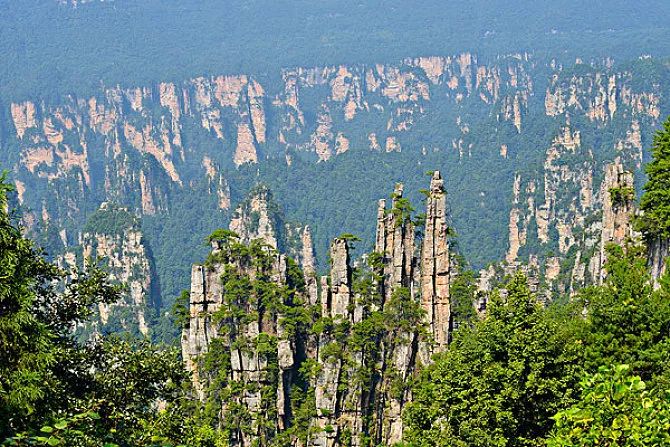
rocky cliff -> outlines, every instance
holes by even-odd
[[[612,163],[607,164],[600,184],[592,195],[583,189],[577,191],[575,186],[571,189],[580,195],[572,198],[573,204],[570,208],[574,214],[572,224],[557,228],[559,255],[552,253],[542,258],[532,253],[526,262],[520,262],[516,256],[529,231],[536,230],[538,235],[542,233],[541,227],[549,220],[542,220],[543,211],[551,207],[535,208],[536,219],[518,220],[524,214],[520,210],[520,177],[516,177],[514,185],[514,206],[510,215],[510,249],[505,260],[491,265],[479,271],[478,289],[481,297],[477,305],[480,313],[484,313],[488,295],[497,287],[504,283],[507,276],[520,271],[527,277],[531,291],[548,300],[560,294],[571,294],[587,285],[601,284],[606,274],[604,267],[607,260],[607,245],[612,244],[623,246],[628,242],[641,243],[640,236],[633,228],[633,219],[636,213],[634,177],[632,171],[625,169],[621,159],[617,157]],[[656,282],[662,271],[667,252],[663,252],[662,243],[655,242],[648,245],[650,268]],[[578,208],[573,205],[578,202],[588,202],[592,210],[580,215]],[[533,198],[528,196],[526,213],[533,213]],[[592,188],[593,174],[589,171],[585,184]],[[528,228],[528,222],[536,223],[537,229]],[[534,184],[526,188],[526,193],[532,192]],[[545,242],[551,241],[547,234]],[[563,177],[562,182],[570,178]]]
[[[12,168],[26,228],[39,235],[46,226],[65,236],[44,238],[51,253],[62,253],[67,246],[75,245],[88,217],[104,201],[119,203],[142,216],[168,297],[177,295],[185,284],[173,281],[197,258],[182,235],[203,232],[217,222],[239,221],[230,207],[259,180],[277,190],[290,218],[310,225],[310,241],[316,253],[315,267],[325,268],[329,241],[340,232],[342,221],[371,244],[376,230],[368,200],[372,190],[400,181],[414,185],[426,165],[440,167],[452,195],[453,218],[464,254],[479,268],[505,257],[508,264],[538,264],[538,280],[565,292],[594,279],[600,242],[600,216],[605,166],[618,157],[626,170],[640,172],[645,147],[662,116],[669,86],[662,82],[668,67],[646,57],[623,65],[610,60],[578,61],[568,66],[522,53],[487,59],[468,53],[410,58],[395,63],[286,68],[275,79],[247,74],[211,75],[141,86],[105,86],[95,95],[81,97],[74,94],[54,100],[30,98],[7,105],[0,162]],[[278,249],[298,259],[302,230],[276,229]],[[297,242],[295,252],[281,246],[281,238]],[[255,222],[258,213],[251,202],[247,218]]]
[[[331,273],[321,278],[318,289],[309,256],[303,257],[303,270],[269,243],[276,240],[274,234],[264,233],[264,238],[248,240],[231,232],[215,241],[206,264],[193,266],[190,299],[190,318],[182,334],[182,350],[187,367],[192,373],[197,398],[209,405],[215,405],[217,418],[230,430],[231,445],[269,445],[273,440],[284,439],[286,445],[336,446],[378,444],[388,445],[403,441],[402,409],[410,399],[409,381],[420,367],[431,361],[431,354],[445,350],[451,333],[449,290],[450,269],[445,189],[439,172],[434,172],[428,193],[425,222],[415,220],[401,184],[396,186],[389,208],[384,200],[379,202],[375,250],[354,267],[350,254],[352,239],[348,234],[334,240],[330,247]],[[241,219],[230,225],[243,234],[249,234],[248,220]],[[260,198],[255,208],[263,211],[268,205]]]
[[[279,205],[275,200],[270,189],[264,185],[256,185],[238,205],[232,215],[229,226],[230,230],[236,233],[242,243],[248,244],[255,240],[261,240],[270,247],[289,256],[301,265],[305,272],[314,275],[316,262],[314,254],[311,231],[309,226],[304,226],[288,221]]]
[[[72,268],[86,268],[87,262],[95,262],[108,273],[111,281],[123,285],[121,301],[113,303],[100,303],[90,325],[80,328],[81,336],[86,337],[115,332],[123,332],[146,338],[150,335],[149,318],[159,303],[153,302],[157,299],[156,286],[152,282],[155,275],[152,269],[151,258],[137,218],[123,208],[111,204],[103,203],[99,210],[90,217],[83,234],[80,234],[78,247],[68,251],[61,257],[63,263]]]
[[[670,255],[670,240],[656,239],[649,244],[648,258],[648,262],[654,282],[654,285],[657,289],[660,285],[659,280],[665,274],[667,267],[667,260]]]
[[[500,127],[511,126],[510,141],[499,141],[500,157],[507,158],[518,144],[514,135],[524,133],[523,120],[541,113],[558,124],[571,117],[583,117],[588,124],[603,128],[620,118],[629,129],[613,143],[617,150],[628,150],[627,156],[640,164],[642,147],[641,128],[659,120],[662,86],[641,87],[632,71],[616,69],[611,63],[579,65],[579,75],[556,64],[545,68],[526,53],[483,63],[469,53],[455,56],[410,58],[397,65],[347,66],[286,69],[280,85],[263,86],[260,79],[247,75],[199,77],[179,83],[162,82],[156,85],[127,88],[105,87],[98,95],[87,97],[68,96],[58,103],[30,100],[10,104],[9,114],[19,157],[14,167],[23,185],[68,186],[46,210],[64,219],[81,209],[81,200],[102,189],[107,199],[122,199],[146,215],[166,210],[175,191],[192,188],[194,179],[207,176],[213,184],[211,192],[220,196],[222,208],[227,208],[229,193],[223,170],[282,154],[290,164],[296,153],[313,153],[318,161],[325,161],[349,151],[353,146],[392,153],[402,151],[457,151],[460,157],[473,157],[477,142],[473,137],[475,108],[494,116]],[[439,109],[446,106],[460,110],[447,125],[452,136],[445,147],[410,144],[413,134],[420,131],[429,116],[441,117]],[[579,130],[567,127],[554,134],[552,146],[547,152],[545,169],[550,172],[563,149],[590,151],[580,146]],[[532,109],[541,95],[535,85],[548,83],[539,111]],[[551,186],[547,184],[546,212],[553,216]],[[37,198],[28,192],[22,196],[32,204]],[[96,163],[102,168],[98,175],[90,177]],[[65,204],[75,194],[82,197]],[[542,79],[548,69],[549,79]]]
[[[599,259],[594,270],[600,272],[599,281],[601,282],[604,277],[602,267],[606,261],[606,245],[612,243],[623,246],[627,241],[631,241],[637,236],[633,230],[632,221],[636,211],[635,204],[635,192],[632,172],[624,170],[620,159],[617,158],[614,163],[606,166],[605,176],[602,187],[603,205],[602,229]]]

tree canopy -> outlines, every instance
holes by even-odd
[[[581,398],[576,404],[554,416],[556,428],[547,442],[547,447],[583,447],[594,446],[609,447],[658,446],[670,444],[670,390],[651,392],[641,378],[633,374],[629,365],[618,365],[614,367],[601,367],[598,372],[585,378],[580,385],[582,392]]]
[[[108,280],[105,274],[92,264],[82,271],[65,271],[48,262],[30,240],[26,239],[8,211],[7,194],[12,189],[2,177],[0,181],[0,439],[7,439],[7,445],[66,445],[89,446],[110,445],[152,445],[148,428],[161,415],[155,411],[155,403],[160,399],[168,405],[175,400],[186,377],[177,354],[173,349],[159,348],[143,342],[111,338],[97,339],[81,344],[74,339],[72,328],[92,315],[92,307],[100,303],[110,303],[119,299],[119,288]]]
[[[662,128],[655,135],[651,151],[653,159],[644,167],[648,177],[640,203],[640,209],[642,213],[636,220],[637,227],[647,241],[657,238],[670,238],[670,233],[670,116],[663,124]]]

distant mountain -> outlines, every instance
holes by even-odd
[[[372,0],[326,0],[317,2],[306,0],[191,0],[185,1],[135,0],[96,1],[85,4],[80,0],[67,0],[68,7],[55,0],[25,0],[0,3],[0,99],[7,101],[63,96],[72,93],[92,93],[101,85],[143,85],[166,80],[176,81],[199,75],[247,73],[275,77],[282,67],[371,63],[391,63],[408,57],[451,54],[469,51],[484,56],[522,52],[569,62],[575,58],[608,57],[625,60],[648,54],[663,56],[670,54],[669,26],[665,18],[670,15],[670,4],[662,0],[598,0],[587,2],[576,0],[543,1],[465,0],[392,1]]]
[[[406,196],[418,207],[426,171],[440,169],[444,175],[459,249],[476,269],[504,258],[509,262],[551,259],[552,276],[571,278],[574,267],[595,253],[593,243],[588,255],[581,247],[593,237],[602,201],[605,166],[616,158],[642,182],[640,172],[654,130],[668,110],[669,69],[662,60],[646,57],[618,64],[609,59],[574,62],[568,65],[526,54],[489,58],[464,53],[460,55],[410,58],[395,64],[361,64],[283,69],[278,76],[222,75],[131,87],[104,87],[92,95],[70,95],[58,100],[13,101],[4,109],[2,165],[12,169],[26,226],[54,256],[79,243],[88,218],[104,202],[118,203],[140,216],[144,238],[156,264],[155,284],[167,306],[188,283],[188,268],[207,251],[201,242],[214,229],[228,224],[234,208],[258,182],[269,186],[288,220],[311,226],[319,268],[325,268],[329,240],[346,230],[363,237],[362,250],[373,244],[376,191],[392,189],[395,182],[405,182]]]

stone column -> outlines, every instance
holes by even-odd
[[[605,167],[605,176],[601,190],[603,206],[602,227],[599,263],[599,275],[597,279],[601,284],[605,277],[604,265],[606,261],[606,246],[610,243],[621,245],[628,239],[634,237],[631,220],[635,210],[634,206],[633,173],[624,170],[621,160],[617,157],[615,161]],[[611,192],[616,189],[624,193],[631,192],[630,196],[624,195],[615,202]]]
[[[434,349],[437,353],[445,349],[449,341],[451,325],[449,283],[450,279],[450,265],[448,239],[448,227],[446,219],[446,194],[444,188],[444,183],[439,171],[435,171],[431,180],[430,189],[427,204],[425,230],[421,254],[421,301],[435,344]]]

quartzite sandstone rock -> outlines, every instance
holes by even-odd
[[[301,229],[302,252],[298,253],[305,275],[304,301],[312,305],[332,327],[353,328],[375,312],[392,312],[389,306],[399,306],[398,300],[410,300],[425,311],[425,324],[430,338],[420,335],[419,327],[393,327],[390,321],[373,353],[363,350],[338,337],[331,327],[313,335],[306,334],[302,344],[283,329],[281,315],[260,317],[248,323],[234,325],[224,333],[211,316],[228,305],[221,284],[221,276],[228,268],[254,279],[259,273],[252,265],[235,259],[206,266],[193,266],[190,300],[190,320],[182,335],[182,350],[187,367],[193,374],[194,386],[200,399],[207,399],[207,378],[201,375],[199,362],[214,338],[222,337],[231,354],[231,378],[258,388],[268,384],[265,378],[271,365],[256,352],[240,350],[233,341],[237,337],[255,340],[262,332],[277,336],[277,366],[280,371],[276,395],[271,405],[277,409],[277,427],[280,432],[290,426],[290,392],[297,369],[306,360],[315,361],[318,367],[312,381],[316,414],[310,424],[309,446],[336,447],[347,437],[351,446],[359,446],[364,437],[369,437],[376,444],[389,445],[403,441],[402,409],[412,399],[407,386],[398,393],[397,380],[408,381],[416,372],[419,363],[429,363],[431,354],[446,349],[450,334],[448,229],[446,211],[446,195],[440,173],[434,172],[427,201],[425,237],[422,246],[417,246],[415,236],[416,229],[408,213],[402,185],[397,185],[392,197],[391,209],[387,209],[385,199],[379,202],[375,251],[380,257],[379,281],[373,283],[375,298],[356,292],[347,238],[334,239],[330,251],[331,267],[329,275],[322,278],[318,287],[312,250],[311,233],[308,227]],[[271,247],[278,246],[277,234],[271,224],[267,194],[257,194],[240,207],[230,227],[240,234],[243,244],[259,238]],[[267,405],[260,393],[251,391],[235,401],[245,407],[251,416],[252,433],[238,433],[230,439],[231,445],[246,446],[262,440],[258,423],[264,416],[263,410]],[[285,284],[288,264],[284,255],[273,254],[272,281],[279,285]],[[254,301],[237,303],[249,314],[261,313]],[[362,382],[355,378],[368,369],[378,372]],[[215,255],[225,249],[215,242],[211,253]],[[221,409],[224,420],[228,410],[225,406]],[[256,219],[250,219],[250,212],[255,213]]]

